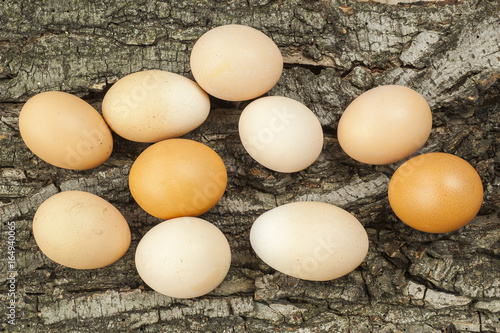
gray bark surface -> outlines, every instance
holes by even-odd
[[[393,5],[351,0],[300,1],[296,0],[172,1],[0,1],[0,270],[2,319],[0,332],[305,332],[500,332],[500,152],[500,2],[496,0],[474,0],[427,2]],[[152,291],[139,277],[134,267],[134,251],[141,236],[160,221],[140,210],[128,191],[127,175],[133,161],[149,144],[133,143],[114,135],[115,148],[107,163],[87,171],[63,170],[44,163],[26,148],[18,131],[18,115],[26,99],[45,90],[61,90],[80,96],[100,110],[102,98],[111,85],[124,75],[144,69],[164,69],[192,78],[189,67],[189,54],[194,43],[208,28],[231,23],[245,24],[263,31],[277,43],[285,59],[283,76],[269,94],[287,96],[303,102],[319,117],[325,132],[325,146],[319,159],[308,169],[291,175],[272,172],[251,159],[239,141],[237,126],[239,115],[248,102],[234,103],[212,99],[211,115],[201,127],[184,136],[204,143],[216,150],[225,162],[229,178],[227,190],[219,204],[202,216],[225,232],[232,249],[232,266],[224,282],[210,294],[196,299],[172,299]],[[384,166],[363,165],[346,156],[338,145],[336,130],[338,119],[349,102],[368,89],[381,84],[401,84],[415,89],[427,99],[433,111],[433,130],[427,143],[418,153],[441,151],[456,154],[475,166],[484,184],[485,198],[478,216],[462,230],[444,234],[428,234],[411,229],[396,218],[387,201],[387,186],[393,172],[402,162]],[[249,244],[249,230],[256,217],[275,206],[298,200],[318,200],[334,204],[354,214],[369,232],[370,250],[364,262],[349,275],[327,282],[302,281],[277,272],[258,259]],[[98,195],[114,204],[131,224],[132,244],[125,256],[113,265],[97,270],[73,270],[56,264],[40,253],[30,229],[37,207],[54,193],[67,190],[84,190]],[[9,285],[7,271],[16,270],[16,325],[8,324]],[[15,268],[8,267],[8,226],[15,224]]]

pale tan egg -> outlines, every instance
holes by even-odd
[[[33,234],[36,242],[42,252],[49,258],[59,264],[76,269],[91,269],[100,268],[112,264],[122,257],[128,249],[131,241],[131,235],[129,227],[123,215],[110,203],[97,195],[81,191],[65,191],[52,196],[43,202],[36,211],[33,221]]]
[[[369,242],[365,229],[355,217],[341,208],[326,203],[310,201],[312,202],[294,202],[277,207],[264,213],[256,219],[251,228],[250,235],[251,246],[255,252],[266,264],[283,273],[303,280],[324,281],[334,279],[349,273],[361,264],[367,254]]]
[[[378,86],[368,91],[358,97],[346,108],[339,121],[337,133],[340,146],[350,157],[362,163],[378,165],[393,163],[410,156],[420,149],[426,142],[430,134],[432,126],[432,116],[430,108],[424,97],[412,89],[402,86],[394,85]]]
[[[166,139],[179,137],[193,130],[202,124],[208,116],[210,108],[210,101],[208,95],[193,81],[180,75],[166,71],[158,70],[146,70],[127,75],[116,82],[108,91],[103,99],[102,110],[104,118],[113,131],[124,138],[138,142],[156,142]]]
[[[320,155],[323,145],[323,132],[320,122],[313,112],[305,105],[290,98],[279,96],[270,96],[260,98],[252,102],[243,110],[239,122],[239,135],[245,149],[256,161],[268,168],[280,172],[296,172],[304,169],[311,165]]]
[[[412,158],[400,166],[393,175],[390,181],[388,191],[389,202],[396,215],[406,224],[418,230],[431,233],[442,233],[454,231],[468,224],[478,213],[483,200],[483,188],[481,179],[477,172],[466,160],[452,154],[436,152],[420,155]]]
[[[61,168],[80,170],[93,168],[105,162],[111,154],[113,147],[113,141],[111,133],[102,116],[89,104],[80,98],[65,92],[50,91],[38,94],[29,99],[24,105],[19,115],[19,127],[21,135],[26,145],[33,153],[46,162]]]
[[[283,67],[283,60],[280,51],[275,43],[266,35],[260,31],[248,26],[232,24],[217,27],[208,31],[199,38],[193,47],[190,58],[190,63],[193,76],[200,86],[209,94],[220,99],[231,101],[240,101],[252,99],[260,96],[270,90],[277,82],[281,75]]]
[[[224,279],[230,267],[231,261],[231,251],[227,240],[223,233],[215,226],[207,221],[196,217],[180,217],[165,221],[157,225],[147,232],[138,244],[135,256],[136,267],[140,276],[149,287],[162,294],[177,298],[192,298],[204,295],[215,289]]]

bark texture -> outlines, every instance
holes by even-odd
[[[393,5],[351,0],[115,1],[24,1],[0,1],[0,173],[1,297],[2,319],[1,332],[286,332],[500,332],[500,173],[500,2],[496,0],[469,0],[408,3]],[[63,90],[82,97],[98,108],[106,91],[118,78],[143,69],[164,69],[192,78],[189,68],[189,53],[196,39],[212,27],[231,23],[245,24],[263,31],[277,43],[285,59],[284,75],[268,95],[283,95],[299,100],[311,108],[319,118],[325,131],[325,146],[319,159],[308,169],[291,175],[272,172],[252,160],[244,150],[237,133],[238,117],[247,102],[233,103],[212,99],[212,111],[204,125],[185,136],[203,142],[218,152],[225,162],[229,177],[228,189],[219,204],[202,216],[224,231],[232,247],[232,268],[223,283],[213,292],[203,297],[187,300],[172,299],[154,292],[141,281],[134,267],[134,251],[140,238],[159,221],[138,208],[128,191],[127,176],[132,162],[148,144],[133,143],[116,136],[114,153],[105,164],[87,171],[61,170],[40,160],[27,149],[18,132],[18,116],[23,104],[31,95],[48,90]],[[419,153],[441,151],[456,154],[474,165],[484,183],[485,197],[479,215],[465,228],[446,234],[428,234],[410,229],[396,218],[387,201],[387,184],[400,163],[383,166],[364,165],[345,156],[336,139],[336,124],[345,107],[362,92],[381,84],[401,84],[415,89],[428,100],[434,115],[431,137]],[[354,214],[366,228],[370,239],[369,253],[362,265],[347,276],[327,282],[310,282],[288,277],[263,264],[251,250],[248,235],[255,217],[278,205],[298,200],[319,200],[335,204]],[[59,266],[45,257],[36,246],[30,227],[37,206],[56,192],[74,189],[88,191],[109,200],[124,214],[132,229],[132,244],[125,256],[113,265],[98,270],[75,270]],[[8,324],[9,286],[8,271],[15,271],[15,325]],[[15,225],[15,267],[9,267],[8,252],[9,227]]]

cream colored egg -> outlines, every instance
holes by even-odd
[[[158,70],[146,70],[127,75],[116,82],[105,95],[102,105],[103,116],[113,131],[119,135],[129,140],[139,142],[156,142],[166,139],[179,137],[193,130],[203,123],[209,114],[210,104],[208,95],[193,81],[180,75],[166,71]]]
[[[245,149],[256,161],[268,168],[276,171],[289,173],[303,170],[312,164],[320,155],[323,145],[323,133],[321,125],[318,119],[311,110],[301,103],[289,98],[278,96],[268,96],[253,101],[242,112],[239,122],[239,135]]]
[[[19,127],[22,138],[29,149],[36,155],[46,162],[61,168],[80,170],[93,168],[105,162],[111,154],[113,147],[113,141],[111,133],[103,118],[91,105],[78,97],[64,92],[50,91],[38,94],[29,99],[22,108],[19,118]]]
[[[40,249],[47,257],[60,264],[71,268],[82,269],[93,269],[102,267],[112,264],[122,257],[128,249],[131,241],[131,234],[128,224],[120,212],[111,204],[98,196],[87,192],[77,191],[65,191],[52,196],[41,204],[36,212],[33,222],[33,235]]]
[[[357,97],[346,109],[342,115],[338,125],[338,140],[343,150],[352,158],[363,163],[379,165],[393,163],[410,156],[420,149],[426,142],[430,134],[432,126],[432,116],[430,108],[424,97],[417,92],[407,87],[394,85],[387,85],[374,88]]]
[[[347,274],[352,271],[361,264],[367,254],[369,242],[366,231],[357,219],[345,210],[332,205],[320,202],[294,202],[277,207],[266,212],[256,219],[251,229],[250,236],[251,245],[257,255],[268,265],[285,274],[305,280],[322,281],[334,279]]]
[[[147,232],[138,244],[135,256],[136,267],[139,274],[146,284],[159,293],[176,298],[191,298],[201,296],[214,290],[224,279],[229,269],[231,261],[231,251],[227,240],[222,232],[214,225],[202,219],[194,217],[180,217],[165,221],[157,225]]]
[[[270,90],[277,82],[281,75],[283,67],[283,60],[280,51],[275,43],[266,35],[260,31],[248,26],[232,24],[217,27],[210,30],[200,37],[193,47],[190,58],[190,63],[193,76],[200,86],[211,95],[224,100],[235,101],[249,100],[260,96]]]

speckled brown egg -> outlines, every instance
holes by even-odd
[[[128,224],[123,216],[114,206],[104,199],[91,193],[80,191],[65,191],[52,196],[42,203],[37,210],[33,222],[33,234],[36,242],[40,249],[47,257],[60,264],[74,269],[91,269],[100,268],[112,264],[122,257],[128,249],[131,241],[131,234]]]
[[[390,181],[388,191],[390,205],[397,216],[406,224],[418,230],[431,233],[442,233],[456,230],[468,224],[477,214],[481,206],[483,198],[483,188],[481,180],[477,172],[468,162],[457,156],[451,154],[437,152],[417,156],[409,160],[400,166],[393,175]]]

